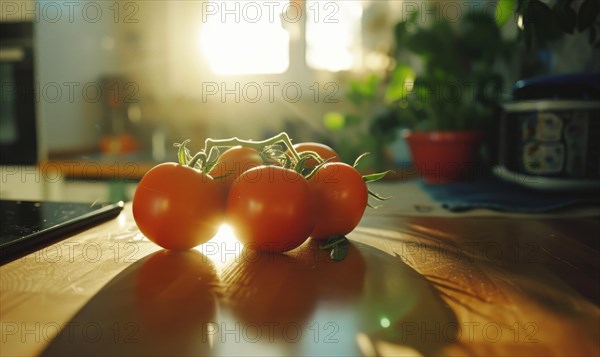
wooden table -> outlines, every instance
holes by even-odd
[[[1,356],[58,355],[262,355],[460,355],[503,356],[600,355],[600,335],[598,234],[600,227],[598,218],[566,218],[562,219],[408,217],[387,211],[369,211],[357,229],[349,237],[353,244],[346,261],[333,262],[310,241],[286,255],[266,255],[245,250],[226,229],[196,250],[180,253],[163,252],[137,232],[129,204],[118,218],[75,235],[0,268],[0,318],[2,335]]]

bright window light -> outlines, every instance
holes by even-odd
[[[214,73],[225,75],[248,74],[275,74],[285,72],[289,65],[289,33],[283,29],[281,22],[282,14],[289,6],[289,0],[251,2],[245,1],[208,1],[204,7],[203,22],[200,34],[200,50]]]
[[[355,56],[356,50],[360,45],[360,39],[362,8],[360,1],[316,1],[306,0],[306,7],[307,20],[306,25],[306,62],[311,68],[331,71],[335,72],[352,69],[355,65]]]

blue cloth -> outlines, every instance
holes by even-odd
[[[569,207],[587,205],[600,205],[600,189],[593,192],[555,192],[534,190],[501,180],[493,176],[489,176],[472,181],[448,184],[430,185],[422,183],[423,189],[436,201],[441,203],[442,207],[451,211],[458,212],[479,208],[510,212],[531,213],[541,213]]]

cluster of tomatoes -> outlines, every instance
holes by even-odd
[[[196,159],[180,154],[180,162],[159,164],[147,172],[140,181],[133,200],[133,216],[140,230],[147,238],[166,249],[183,250],[194,247],[211,239],[223,223],[228,223],[233,229],[237,238],[246,245],[258,250],[273,252],[283,252],[296,248],[309,238],[321,240],[351,232],[358,224],[368,204],[368,190],[365,179],[353,166],[340,162],[340,158],[330,147],[317,143],[302,143],[285,150],[273,150],[270,145],[259,151],[255,145],[230,147],[211,162],[205,160],[199,164]]]

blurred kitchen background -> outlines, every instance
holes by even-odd
[[[503,96],[508,99],[512,84],[520,78],[561,73],[599,72],[600,57],[587,32],[573,32],[532,50],[527,48],[519,28],[524,24],[517,14],[518,1],[508,1],[499,13],[497,0],[424,1],[378,0],[346,1],[321,0],[237,1],[1,1],[1,36],[2,116],[0,140],[2,144],[1,199],[41,199],[83,201],[130,199],[137,179],[156,162],[176,161],[173,144],[191,138],[191,150],[202,148],[205,137],[233,137],[260,139],[286,130],[296,141],[322,141],[343,152],[340,127],[345,119],[331,113],[355,112],[355,103],[347,98],[353,84],[372,75],[382,78],[395,64],[395,25],[418,12],[417,21],[427,25],[442,18],[457,22],[469,12],[482,11],[496,18],[503,41],[513,43],[514,54],[498,67],[504,82]],[[385,142],[386,166],[399,168],[412,160],[397,126],[390,129],[392,137]],[[356,143],[373,136],[365,125],[352,140]],[[417,69],[424,64],[412,59],[410,65]]]

